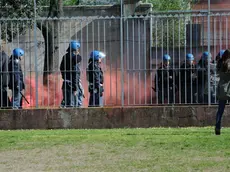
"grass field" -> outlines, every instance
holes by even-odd
[[[100,172],[104,171],[113,172],[122,171],[126,172],[133,171],[162,171],[166,172],[173,171],[202,171],[219,172],[230,171],[230,128],[224,128],[221,136],[214,136],[212,126],[207,128],[160,128],[138,129],[122,129],[100,130],[42,130],[0,131],[0,172],[15,171],[25,172],[30,171],[53,171],[57,172],[62,171],[64,172],[73,171],[79,172],[84,171],[92,172],[96,171]]]

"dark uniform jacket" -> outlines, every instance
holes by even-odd
[[[102,92],[104,91],[103,88],[104,79],[103,72],[98,61],[89,61],[88,67],[87,70],[87,78],[90,86],[91,86],[89,90],[90,92],[94,90],[92,89],[98,89],[96,90]]]
[[[173,91],[173,87],[175,83],[174,82],[174,73],[172,69],[172,68],[164,66],[162,67],[160,67],[157,71],[157,73],[155,77],[155,87],[156,91],[166,92],[166,93],[171,90],[172,91]]]
[[[62,88],[71,89],[74,91],[76,91],[79,87],[80,73],[80,69],[78,65],[76,63],[76,57],[81,55],[78,55],[74,57],[73,58],[69,51],[67,54],[63,56],[60,67],[60,70],[62,75],[62,79],[63,79],[65,83]]]
[[[21,63],[20,65],[21,60],[19,58],[15,58],[11,56],[10,59],[9,64],[8,66],[10,79],[9,84],[9,89],[13,90],[18,89],[16,90],[23,91],[21,90],[25,89],[25,85],[23,79],[23,73],[21,67]]]
[[[7,55],[3,50],[1,53],[0,51],[0,81],[1,87],[0,85],[1,90],[8,86],[9,82],[8,73],[8,64],[9,60],[8,62],[9,57]]]
[[[183,63],[180,68],[180,72],[181,82],[182,89],[185,89],[185,84],[187,89],[192,87],[194,91],[196,88],[197,82],[197,78],[196,67],[195,65],[187,64],[188,63]]]

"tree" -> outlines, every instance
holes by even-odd
[[[43,39],[44,37],[45,47],[44,69],[43,78],[43,83],[46,84],[47,84],[48,78],[47,78],[49,74],[55,71],[57,71],[59,63],[59,58],[55,58],[59,56],[58,52],[59,48],[59,37],[60,39],[59,30],[57,29],[53,29],[61,27],[61,22],[58,20],[46,20],[48,21],[44,21],[44,23],[38,22],[38,28],[42,31]],[[53,17],[59,18],[63,16],[63,4],[62,0],[50,0],[48,16],[46,17],[48,17],[55,18]]]
[[[10,18],[26,18],[30,19],[22,22],[16,19],[14,20],[0,20],[1,28],[0,32],[1,39],[6,40],[10,42],[15,36],[23,33],[29,26],[33,27],[35,17],[34,10],[34,0],[2,0],[0,3],[0,8],[1,10],[0,17]],[[45,48],[44,75],[44,84],[47,80],[47,75],[53,71],[57,70],[58,64],[58,60],[52,60],[57,54],[59,48],[58,43],[59,36],[57,29],[52,30],[51,24],[53,28],[57,28],[59,20],[47,20],[42,23],[38,19],[37,26],[42,32],[45,43]],[[63,0],[36,0],[37,5],[36,12],[38,16],[42,11],[42,5],[49,5],[49,10],[47,18],[49,17],[54,18],[54,17],[58,18],[63,15]]]
[[[182,17],[178,16],[178,14],[174,15],[165,14],[161,11],[177,10],[177,11],[182,10],[187,10],[191,8],[190,0],[149,0],[149,2],[153,4],[153,10],[154,14],[153,23],[153,45],[159,47],[169,47],[173,45],[176,46],[180,45],[181,46],[185,45],[185,43],[186,25],[188,23],[189,19],[189,15],[185,15]]]
[[[24,18],[30,18],[34,17],[34,4],[33,0],[1,0],[0,3],[0,18],[19,18],[17,17]],[[20,35],[24,30],[25,32],[25,26],[31,25],[32,27],[32,23],[29,21],[24,21],[24,24],[21,23],[16,20],[12,21],[8,20],[2,20],[0,21],[1,27],[1,31],[0,35],[1,39],[6,40],[10,42],[14,36],[15,37],[18,33],[19,31]],[[39,0],[37,3],[37,8],[36,10],[39,14],[41,11],[40,4],[42,1],[43,0]]]

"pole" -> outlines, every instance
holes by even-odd
[[[37,74],[38,70],[37,65],[38,67],[37,58],[37,31],[36,16],[36,0],[34,0],[34,45],[35,61],[35,83],[36,99],[36,108],[38,108],[38,72]]]
[[[210,90],[211,92],[210,87],[210,63],[211,59],[209,57],[208,60],[208,103],[210,106],[211,102],[211,97]],[[208,0],[208,51],[210,54],[210,35],[211,37],[210,33],[211,29],[210,31],[210,0]]]
[[[124,66],[123,62],[124,64],[123,49],[123,0],[121,0],[120,11],[121,9],[120,18],[120,43],[121,41],[120,45],[120,49],[121,63],[121,105],[123,108],[124,104]]]

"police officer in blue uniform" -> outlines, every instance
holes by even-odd
[[[197,102],[197,91],[196,93],[197,87],[196,88],[197,83],[197,78],[196,67],[194,63],[194,58],[193,54],[189,53],[186,56],[186,62],[182,64],[180,68],[181,86],[181,103],[193,103]]]
[[[197,88],[198,96],[198,102],[202,104],[207,103],[205,99],[205,88],[208,83],[207,84],[208,80],[208,61],[211,60],[212,55],[210,54],[212,53],[210,53],[206,51],[207,52],[203,52],[203,53],[200,60],[199,61],[197,66],[198,78],[198,90]]]
[[[20,48],[17,48],[13,50],[13,53],[10,59],[8,67],[9,73],[9,89],[13,90],[12,91],[12,98],[11,105],[13,109],[21,109],[22,107],[22,96],[21,91],[25,89],[25,85],[23,79],[23,73],[21,67],[21,60],[24,55],[24,50]]]
[[[77,91],[75,96],[74,97],[74,106],[77,107],[81,107],[83,104],[83,98],[85,98],[84,93],[84,89],[82,85],[81,78],[81,72],[80,67],[82,59],[81,55],[80,57],[79,49],[77,49],[77,54],[75,59],[74,57],[74,62],[72,63],[76,64],[74,66],[74,71],[76,72],[76,76],[77,86],[76,84]]]
[[[101,106],[102,104],[102,100],[104,89],[103,85],[104,83],[104,79],[103,72],[101,68],[100,63],[101,63],[103,58],[105,58],[105,54],[103,52],[96,50],[95,50],[90,53],[90,57],[88,62],[87,75],[87,79],[89,83],[89,88],[88,90],[90,94],[89,103],[89,107],[96,106]]]
[[[61,107],[72,107],[76,106],[76,97],[78,92],[80,79],[80,70],[78,64],[79,63],[81,62],[82,58],[79,54],[80,43],[77,41],[73,40],[74,41],[71,41],[68,50],[67,48],[67,52],[63,57],[61,62],[60,69],[62,76],[63,82],[62,87],[63,99],[61,105]]]
[[[11,106],[11,104],[8,96],[7,89],[9,82],[8,68],[8,64],[9,58],[7,54],[2,50],[1,43],[0,44],[0,108],[10,108]]]
[[[220,51],[217,55],[215,60],[212,61],[212,63],[210,63],[210,83],[206,82],[205,83],[204,98],[205,103],[208,103],[208,86],[210,89],[210,94],[211,102],[212,104],[217,103],[217,89],[220,78],[219,76],[219,72],[218,72],[221,67],[222,62],[222,55],[224,54],[225,50],[220,50]],[[205,75],[208,75],[208,71],[207,74]]]
[[[157,71],[155,78],[155,90],[158,94],[158,100],[159,104],[165,103],[163,102],[167,99],[169,103],[173,103],[175,94],[176,90],[177,92],[176,84],[174,76],[175,72],[173,70],[170,66],[170,63],[171,57],[167,54],[166,53],[163,57],[163,61],[162,65]]]

